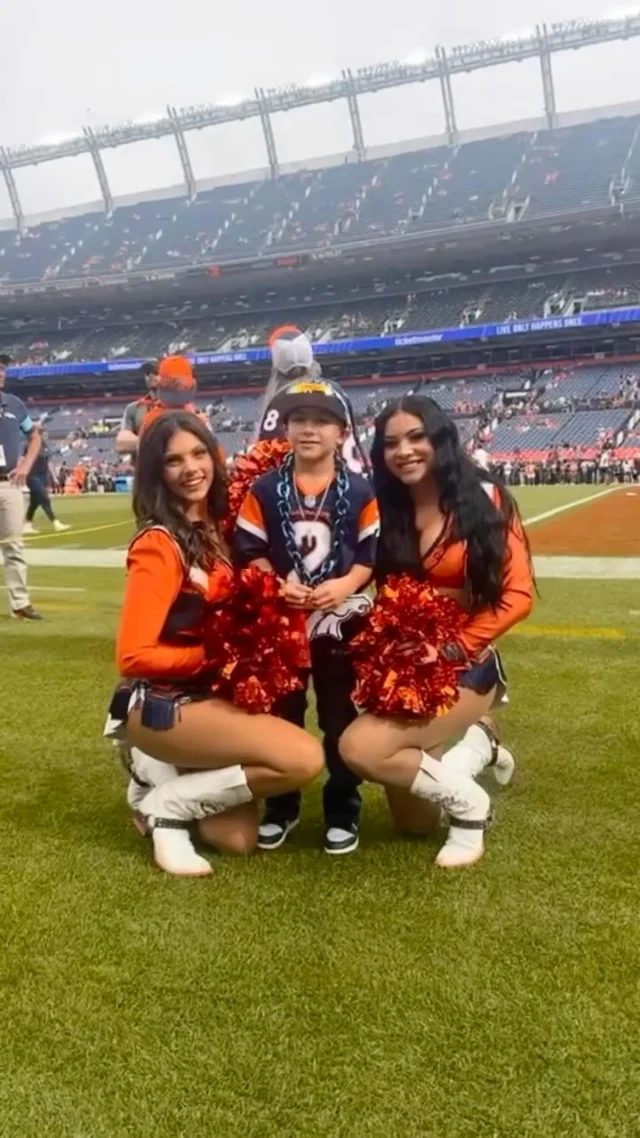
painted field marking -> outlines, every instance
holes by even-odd
[[[605,490],[564,504],[527,519],[523,520],[524,527],[527,527],[578,507],[598,500],[620,490],[622,486],[616,485]]]
[[[568,580],[640,580],[640,557],[626,557],[604,556],[582,557],[555,555],[535,555],[534,560],[536,575],[540,578],[552,578]]]
[[[31,548],[27,550],[27,561],[30,566],[52,568],[68,568],[75,569],[86,568],[97,569],[124,568],[126,564],[126,551],[107,549],[74,549],[67,546],[57,547]]]
[[[596,627],[531,625],[527,623],[512,630],[511,635],[534,638],[540,636],[546,636],[573,639],[587,639],[622,640],[626,638],[626,634],[624,630],[611,627]]]
[[[73,528],[63,533],[49,533],[33,535],[25,535],[24,540],[30,547],[35,541],[61,537],[71,538],[90,533],[99,532],[132,524],[131,517],[114,522],[80,529]],[[525,526],[532,525],[587,503],[594,501],[619,490],[621,486],[614,486],[595,494],[566,503],[528,519],[523,522]]]
[[[43,605],[43,612],[46,613],[56,612],[71,613],[75,614],[81,611],[89,612],[91,607],[88,603],[82,602],[74,602],[70,601],[65,603],[61,601],[55,602],[46,601]]]
[[[63,533],[50,533],[34,535],[25,535],[24,539],[25,543],[29,545],[38,540],[60,537],[64,537],[67,539],[86,534],[116,528],[125,525],[132,525],[133,518],[127,518],[116,522],[80,529],[71,528]]]
[[[37,591],[49,593],[76,594],[86,593],[88,589],[79,587],[58,587],[42,585],[38,585],[34,586],[30,584],[29,587],[29,592]],[[7,592],[9,588],[6,586],[0,586],[0,590]]]

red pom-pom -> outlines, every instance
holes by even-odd
[[[406,575],[398,575],[389,578],[379,590],[365,628],[351,643],[357,682],[353,700],[358,706],[379,717],[432,719],[448,712],[458,699],[458,681],[461,665],[449,662],[440,655],[439,648],[456,640],[467,617],[456,601],[436,592],[431,585]]]
[[[237,576],[233,592],[223,606],[212,615],[210,627],[204,632],[208,663],[218,674],[212,686],[214,693],[251,713],[269,713],[281,698],[303,686],[302,671],[309,667],[309,653],[304,614],[291,609],[282,598],[280,582],[275,574],[263,572],[254,566],[241,571]]]
[[[228,493],[229,508],[226,523],[228,537],[232,535],[240,509],[245,498],[257,478],[280,467],[289,450],[289,445],[286,441],[274,440],[264,440],[255,444],[247,454],[237,456],[231,469]]]

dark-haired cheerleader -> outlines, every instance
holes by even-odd
[[[357,714],[352,698],[354,678],[351,660],[345,648],[355,617],[369,609],[370,601],[362,592],[372,579],[380,517],[370,481],[350,471],[340,451],[348,425],[343,402],[330,384],[302,379],[280,392],[279,413],[285,423],[291,451],[279,468],[258,478],[240,509],[234,544],[235,557],[243,565],[253,564],[275,571],[284,582],[284,594],[291,605],[309,613],[307,623],[311,652],[311,670],[329,775],[324,789],[325,851],[331,854],[349,853],[357,848],[360,810],[359,778],[341,762],[337,741]],[[273,850],[280,846],[297,823],[300,809],[300,793],[292,793],[270,799],[259,833],[259,848]],[[303,727],[306,708],[306,690],[293,693],[278,710],[283,717]]]
[[[140,528],[128,551],[126,588],[117,642],[117,661],[122,680],[112,700],[105,735],[125,742],[131,756],[131,776],[144,784],[134,801],[138,823],[152,836],[156,863],[168,873],[185,877],[211,874],[211,865],[193,850],[189,826],[197,821],[202,837],[224,852],[250,852],[257,839],[257,798],[298,789],[319,774],[323,765],[320,745],[305,732],[273,715],[250,714],[211,692],[218,673],[211,654],[223,609],[236,586],[223,534],[228,510],[226,475],[214,437],[196,416],[183,410],[164,413],[141,432],[134,487],[134,511]]]
[[[454,422],[431,399],[409,395],[387,406],[376,422],[372,458],[381,522],[377,575],[379,585],[398,573],[429,584],[440,594],[453,598],[463,611],[461,632],[437,649],[406,637],[406,665],[409,678],[417,658],[429,651],[459,668],[457,697],[448,713],[429,719],[383,717],[366,712],[347,729],[339,744],[343,760],[360,777],[384,785],[396,823],[403,829],[417,829],[421,814],[425,824],[444,808],[450,819],[449,837],[437,856],[437,865],[448,867],[472,864],[483,855],[483,835],[490,813],[490,798],[474,780],[483,769],[493,763],[498,781],[508,782],[513,769],[513,758],[497,742],[493,725],[485,717],[504,694],[504,680],[494,644],[511,627],[528,616],[533,605],[534,585],[530,554],[515,502],[488,472],[479,469],[463,451]],[[446,752],[445,747],[461,735],[461,741]]]

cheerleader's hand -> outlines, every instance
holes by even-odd
[[[312,591],[311,606],[314,610],[324,611],[331,611],[337,608],[351,595],[352,589],[351,582],[343,578],[337,578],[323,582]]]

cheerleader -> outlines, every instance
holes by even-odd
[[[199,821],[201,836],[223,852],[248,852],[255,847],[258,824],[256,798],[298,790],[319,773],[323,764],[321,745],[298,726],[267,715],[250,715],[211,695],[204,644],[204,628],[233,588],[232,571],[221,528],[226,516],[226,476],[213,435],[196,416],[184,411],[167,412],[145,428],[139,440],[134,488],[134,511],[140,528],[128,551],[128,575],[117,643],[117,662],[123,681],[113,697],[105,734],[122,739],[133,755],[132,773],[142,785],[134,801],[139,825],[152,836],[156,863],[169,874],[198,877],[211,873],[211,864],[194,851],[188,825]]]
[[[380,517],[370,481],[349,470],[341,451],[349,421],[343,402],[331,384],[301,380],[280,391],[279,409],[292,450],[280,468],[258,478],[240,509],[233,552],[241,565],[254,564],[277,573],[284,582],[284,595],[292,606],[308,611],[307,630],[310,638],[311,672],[317,704],[319,725],[323,735],[328,778],[324,788],[325,852],[345,855],[358,847],[360,807],[359,779],[340,759],[338,739],[357,714],[352,698],[354,675],[346,644],[358,618],[370,608],[370,599],[362,592],[372,579]],[[280,847],[299,820],[300,792],[270,798],[260,830],[259,847],[268,851]],[[278,710],[282,716],[303,727],[306,713],[306,691],[294,692]]]
[[[446,658],[461,665],[458,699],[450,712],[431,721],[382,719],[366,713],[348,727],[339,745],[345,763],[364,779],[384,785],[396,826],[411,831],[431,829],[442,807],[450,817],[448,839],[435,860],[441,868],[474,864],[483,855],[483,836],[490,814],[490,798],[474,780],[484,768],[492,764],[499,782],[510,781],[514,758],[499,745],[488,713],[505,695],[504,677],[494,643],[532,610],[534,588],[530,551],[513,498],[491,473],[478,468],[463,451],[454,422],[430,398],[407,396],[387,406],[376,421],[372,456],[374,482],[382,518],[376,578],[382,583],[390,574],[407,573],[432,584],[437,590],[456,599],[468,616],[461,635],[443,650]],[[407,643],[407,658],[426,647]],[[461,741],[447,751],[447,744],[461,735]]]

